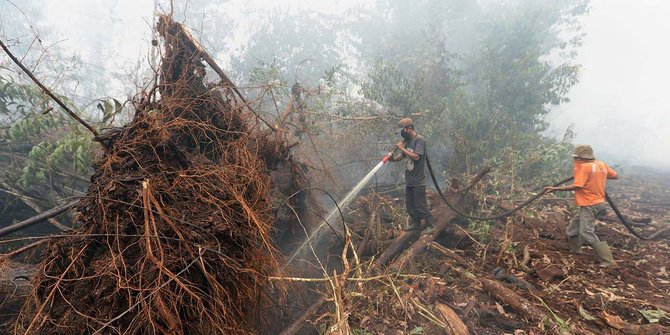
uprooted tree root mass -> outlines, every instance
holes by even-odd
[[[136,114],[131,123],[121,129],[103,136],[108,148],[96,162],[92,185],[77,207],[79,227],[70,238],[51,244],[34,281],[35,289],[26,302],[14,327],[14,332],[24,334],[163,334],[254,333],[264,323],[256,309],[265,298],[261,291],[267,276],[278,273],[277,253],[271,240],[270,179],[267,166],[293,166],[287,146],[283,142],[258,128],[252,115],[247,115],[230,86],[221,85],[208,87],[203,84],[205,69],[199,52],[181,26],[164,17],[157,26],[165,44],[158,85],[145,93],[135,104]]]

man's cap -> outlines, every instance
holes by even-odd
[[[398,126],[400,128],[404,128],[409,126],[413,126],[413,122],[411,118],[404,118],[399,121]]]
[[[594,155],[593,150],[589,145],[583,144],[581,144],[576,146],[573,152],[572,156],[576,158],[587,159],[595,159]]]

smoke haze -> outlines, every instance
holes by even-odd
[[[592,0],[590,13],[583,18],[585,37],[575,62],[582,66],[580,81],[570,92],[571,102],[555,108],[547,120],[552,124],[547,134],[558,137],[571,125],[576,134],[574,142],[592,144],[598,156],[618,162],[653,166],[670,170],[670,155],[667,150],[670,145],[670,108],[665,98],[670,76],[670,46],[667,35],[670,30],[670,2],[658,0],[627,1],[623,0]],[[83,58],[85,62],[98,69],[129,68],[140,62],[146,63],[155,3],[147,0],[119,0],[108,6],[105,1],[87,1],[65,0],[47,3],[44,8],[44,21],[40,22],[42,29],[52,29],[62,41],[58,42],[62,47]],[[353,2],[359,6],[374,6],[369,2],[356,1],[352,2],[330,1],[318,3],[307,1],[286,1],[279,5],[273,1],[229,1],[208,5],[209,16],[190,18],[188,24],[197,28],[200,21],[217,19],[217,15],[225,12],[228,17],[238,17],[237,28],[252,23],[253,11],[267,10],[274,6],[282,10],[316,10],[326,4],[325,12],[331,15],[341,15],[341,9],[351,7]],[[219,52],[235,51],[235,47],[216,46]],[[123,92],[133,92],[134,88],[124,88]],[[118,86],[127,81],[119,78]],[[228,40],[232,44],[241,42]]]
[[[583,20],[586,36],[576,61],[582,68],[580,82],[570,91],[571,102],[558,108],[549,119],[557,135],[571,124],[576,133],[575,142],[592,144],[597,156],[612,160],[616,163],[652,166],[663,169],[670,169],[670,108],[667,101],[668,82],[670,77],[670,46],[667,34],[670,30],[670,3],[665,1],[627,1],[595,0],[591,2],[592,10]]]

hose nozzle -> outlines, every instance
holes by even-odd
[[[391,157],[393,154],[393,152],[389,152],[382,160],[382,163],[386,163]]]
[[[398,149],[396,146],[395,148],[386,155],[385,156],[382,160],[382,163],[385,163],[390,160]]]

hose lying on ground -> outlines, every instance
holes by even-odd
[[[618,208],[607,193],[605,193],[606,200],[613,210],[621,222],[622,222],[629,232],[638,238],[644,240],[651,240],[655,239],[659,237],[663,237],[666,233],[670,232],[670,227],[660,230],[648,236],[645,236],[635,231],[632,224],[626,220]]]
[[[428,156],[426,154],[426,161],[430,176],[440,197],[447,206],[457,214],[462,217],[475,220],[490,221],[501,219],[514,213],[525,207],[542,196],[548,192],[544,190],[530,198],[514,208],[506,212],[494,216],[478,217],[467,214],[458,209],[448,201],[442,192],[439,186],[433,170]],[[605,195],[607,201],[612,208],[619,219],[631,234],[640,239],[645,240],[652,240],[663,236],[670,231],[670,227],[665,229],[660,230],[649,236],[643,235],[635,231],[632,224],[626,220],[618,208],[611,199],[607,193]],[[575,178],[570,177],[551,185],[555,187],[568,182]]]
[[[541,192],[525,201],[516,207],[508,211],[494,216],[480,217],[473,216],[465,213],[455,207],[454,205],[450,204],[446,198],[443,194],[439,186],[433,170],[428,156],[426,156],[426,161],[430,176],[440,197],[441,197],[445,204],[458,215],[469,219],[487,221],[491,221],[500,219],[510,215],[516,212],[525,207],[534,201],[542,196],[548,192],[546,190],[542,190]],[[563,184],[573,179],[574,178],[570,177],[556,183],[551,186],[558,186]]]

